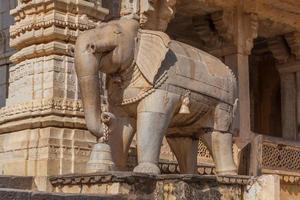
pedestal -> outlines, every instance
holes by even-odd
[[[50,181],[53,186],[55,192],[64,193],[78,193],[87,194],[110,195],[119,195],[127,199],[172,199],[191,200],[195,199],[202,200],[214,199],[221,200],[235,199],[236,200],[243,199],[244,192],[247,186],[251,181],[250,177],[242,176],[237,176],[217,177],[213,175],[170,175],[150,175],[138,174],[130,172],[111,172],[109,173],[97,173],[93,174],[60,176],[50,177]]]

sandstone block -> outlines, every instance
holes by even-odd
[[[275,175],[263,175],[259,177],[252,183],[247,186],[247,191],[244,195],[244,199],[247,200],[280,200],[280,180],[279,176]]]

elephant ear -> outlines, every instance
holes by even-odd
[[[148,82],[153,85],[155,81],[155,77],[158,72],[159,69],[163,60],[164,60],[169,48],[170,39],[168,35],[164,33],[159,31],[143,30],[139,30],[138,39],[138,46],[136,56],[136,63],[141,72]]]

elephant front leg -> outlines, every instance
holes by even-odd
[[[109,133],[109,138],[108,142],[111,147],[112,152],[112,156],[115,166],[116,170],[118,170],[122,171],[127,170],[127,165],[128,153],[130,146],[131,143],[134,136],[135,131],[135,127],[133,125],[135,124],[135,120],[131,118],[127,117],[118,117],[118,120],[112,133],[110,135]]]
[[[159,157],[162,141],[170,122],[174,112],[175,107],[176,107],[179,100],[179,95],[174,94],[166,92],[167,91],[158,90],[150,96],[149,96],[139,103],[138,107],[137,124],[137,142],[138,164],[139,165],[134,168],[134,172],[145,173],[160,174],[160,170],[158,166]]]

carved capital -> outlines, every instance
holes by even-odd
[[[253,47],[253,40],[257,37],[258,23],[258,19],[256,14],[251,13],[247,13],[236,11],[220,11],[212,14],[211,17],[212,21],[217,32],[224,44],[228,44],[236,46],[236,51],[243,54],[250,55]]]
[[[279,36],[271,38],[270,37],[267,41],[269,50],[271,51],[274,57],[278,63],[278,64],[282,64],[287,62],[290,56],[289,52],[288,47],[285,42],[283,37]]]
[[[220,11],[213,13],[211,16],[212,21],[215,27],[215,28],[220,36],[226,42],[233,42],[234,36],[234,31],[232,23],[234,20],[234,15],[233,11]]]
[[[169,22],[173,18],[175,14],[175,10],[176,0],[141,0],[140,3],[140,23],[142,28],[154,30],[165,31]]]
[[[237,46],[239,54],[240,53],[244,53],[242,54],[250,55],[254,44],[253,39],[257,38],[258,26],[258,18],[256,14],[250,13],[249,14],[243,13],[242,16],[238,17],[237,30],[237,35],[234,40]]]
[[[300,60],[300,33],[298,32],[294,32],[287,34],[284,36],[286,41],[288,44],[291,51],[291,54],[294,55],[297,60]]]
[[[203,16],[195,18],[194,18],[192,22],[193,23],[193,27],[199,38],[202,41],[204,48],[209,49],[214,49],[221,48],[223,45],[223,40],[220,36],[218,31],[212,29],[211,26],[211,19],[208,17],[210,16]]]

